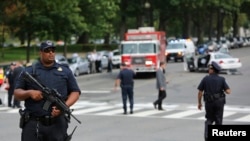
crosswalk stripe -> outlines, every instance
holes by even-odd
[[[162,117],[164,118],[181,118],[192,115],[197,113],[201,113],[201,111],[197,110],[186,110],[188,111],[177,112],[179,113],[168,115]]]
[[[132,115],[130,116],[140,117],[151,116],[156,114],[168,112],[173,111],[173,109],[165,111],[161,111],[157,110],[153,109],[155,110],[149,110],[135,113]]]
[[[88,91],[82,90],[81,93],[89,93],[87,94],[92,93],[101,93],[99,94],[106,93],[110,93],[112,91],[99,91],[101,90],[97,91],[93,90],[94,91]]]
[[[100,112],[95,115],[115,115],[123,112],[124,111],[120,108],[118,109],[104,112]]]
[[[189,104],[167,104],[162,106],[167,110],[161,111],[154,109],[153,103],[137,103],[135,104],[134,105],[134,112],[135,113],[126,115],[129,117],[140,117],[163,118],[167,118],[186,119],[205,120],[205,109],[203,108],[202,110],[198,110],[196,106]],[[85,101],[78,101],[78,102],[74,104],[71,108],[73,110],[72,114],[75,115],[81,115],[87,114],[91,115],[118,116],[123,115],[123,107],[122,103],[97,102]],[[241,105],[235,106],[232,105],[225,107],[223,118],[228,121],[243,122],[245,122],[250,123],[250,107],[244,106],[239,106]],[[4,113],[17,114],[18,114],[18,109],[14,109],[9,107],[4,106],[0,106],[0,114]],[[129,106],[128,109],[129,111]]]
[[[236,113],[237,112],[224,111],[223,116],[224,118],[232,115]]]
[[[134,104],[134,107],[138,107],[149,108],[153,108],[153,103],[137,103],[139,104]],[[163,104],[162,107],[164,107],[166,109],[173,109],[178,107],[180,105],[174,104],[173,104],[169,105],[171,104],[167,105]],[[120,104],[119,104],[120,106],[122,105]]]
[[[240,118],[235,119],[234,121],[239,121],[246,122],[250,122],[250,114],[247,115]]]
[[[99,106],[108,105],[108,103],[106,102],[97,102],[83,101],[79,101],[77,102],[73,105],[70,107],[79,106]]]
[[[199,120],[205,120],[205,114],[204,116],[197,118]]]
[[[236,112],[226,111],[224,111],[223,115],[223,119],[224,118],[228,117],[234,114],[236,114]],[[203,119],[201,120],[205,119],[205,114],[204,112],[204,116],[197,118],[199,119]]]
[[[8,110],[8,113],[18,113],[19,109],[10,109],[12,110]]]
[[[100,112],[95,115],[114,115],[118,114],[123,113],[123,109],[121,108],[117,109],[104,112]],[[136,108],[136,106],[133,110],[134,112],[141,109],[143,108]],[[128,112],[129,112],[129,111],[128,110]]]
[[[73,115],[74,114],[76,115],[83,114],[84,114],[92,112],[98,112],[98,111],[111,109],[114,107],[112,106],[97,106],[99,107],[87,108],[89,109],[78,110],[74,111]]]
[[[226,105],[224,108],[224,109],[230,111],[228,110],[233,111],[239,111],[246,112],[250,112],[250,107],[248,106],[230,106]]]
[[[0,111],[9,110],[11,108],[7,107],[0,107]]]

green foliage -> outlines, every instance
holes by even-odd
[[[68,53],[76,53],[74,52],[80,53],[84,53],[93,51],[94,49],[98,51],[101,50],[113,50],[118,48],[118,45],[116,44],[110,44],[106,45],[102,44],[95,45],[97,44],[77,44],[73,45],[68,45]],[[27,47],[12,47],[4,48],[0,47],[3,49],[4,57],[0,59],[0,63],[15,61],[27,60],[26,59],[26,52]],[[39,47],[35,46],[31,46],[33,47],[30,47],[31,53],[31,57],[30,55],[31,60],[36,59],[39,55]],[[64,47],[62,46],[57,46],[56,48],[56,52],[62,54],[64,51]]]
[[[77,45],[72,45],[68,47],[69,53],[79,52],[83,52],[84,53],[93,51],[94,49],[98,51],[103,50],[113,50],[118,48],[118,45],[116,44],[75,44]],[[60,49],[57,51],[61,52],[62,50]]]
[[[89,33],[90,37],[98,39],[99,38],[103,38],[103,36],[107,33],[112,33],[114,28],[114,25],[112,25],[112,22],[116,15],[119,8],[116,3],[117,3],[117,0],[102,0],[104,1],[96,0],[87,0],[89,1],[84,0],[80,0],[80,8],[84,10],[81,12],[81,16],[85,18],[85,21],[87,26],[87,30],[84,30]]]
[[[26,47],[10,47],[6,48],[3,48],[4,57],[1,58],[0,63],[7,62],[16,61],[25,60],[26,58]],[[31,54],[31,58],[36,58],[37,56],[37,47],[35,48],[36,47],[32,48],[34,47],[30,48],[33,50]]]
[[[87,42],[91,39],[111,39],[118,36],[122,38],[122,36],[127,29],[136,28],[144,24],[148,15],[153,21],[153,26],[157,29],[165,30],[168,36],[181,36],[186,34],[190,36],[196,36],[200,37],[207,36],[211,33],[216,33],[218,22],[220,18],[219,14],[223,14],[223,33],[226,34],[234,25],[235,31],[239,26],[249,27],[249,21],[250,11],[249,13],[250,0],[35,0],[2,0],[0,3],[0,44],[13,39],[19,38],[22,45],[29,40],[38,42],[45,39],[56,40],[63,40],[66,44],[60,48],[63,52],[80,49],[79,51],[90,51],[96,48],[97,50],[113,48],[113,45],[95,45],[91,44],[77,45],[70,45],[72,35],[80,41],[82,36],[86,38],[83,43]],[[8,51],[4,49],[4,59],[9,58],[10,60],[12,56],[8,56]],[[31,46],[30,51],[31,58],[35,51]],[[145,8],[145,2],[150,3],[150,7]],[[23,54],[27,53],[26,49]]]

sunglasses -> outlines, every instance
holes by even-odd
[[[209,69],[213,69],[213,66],[209,65],[211,66],[208,66]]]
[[[56,49],[54,48],[45,48],[43,51],[43,52],[48,53],[52,52],[53,53],[54,53]]]

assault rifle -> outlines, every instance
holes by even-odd
[[[48,110],[52,103],[56,105],[57,107],[58,108],[66,114],[67,116],[68,117],[72,116],[80,125],[81,123],[81,121],[76,118],[72,113],[72,110],[68,108],[64,101],[61,97],[57,90],[53,89],[51,89],[38,82],[33,76],[28,73],[29,72],[24,71],[22,74],[22,75],[24,79],[25,80],[31,83],[35,84],[41,89],[43,96],[46,100],[45,105],[44,103],[43,109],[48,111]],[[70,121],[68,118],[68,123]]]

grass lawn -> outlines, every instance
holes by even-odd
[[[3,64],[8,63],[14,61],[22,61],[26,62],[27,58],[27,48],[25,47],[18,47],[14,48],[3,48],[0,53],[0,64]],[[29,52],[29,61],[30,61],[37,58],[39,55],[39,48],[37,47],[30,47]],[[63,53],[63,47],[57,47],[57,51],[55,52],[59,53]],[[80,50],[76,51],[78,50],[72,50],[75,52],[81,52]],[[71,53],[70,51],[69,53]]]
[[[0,51],[0,64],[8,64],[13,61],[24,61],[24,63],[26,63],[27,57],[27,48],[25,47],[8,47],[2,48],[1,46]],[[88,44],[86,45],[72,45],[67,47],[67,58],[70,54],[74,53],[83,54],[86,52],[92,51],[93,49],[100,50],[115,49],[119,47],[116,45],[100,45]],[[29,60],[30,62],[35,59],[38,58],[39,54],[39,47],[35,46],[31,46],[29,50]],[[62,46],[57,46],[56,49],[56,53],[58,53],[63,54],[64,50],[64,47]]]

